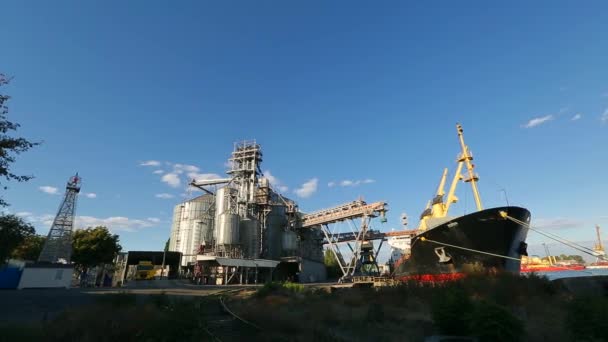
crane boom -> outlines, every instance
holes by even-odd
[[[595,250],[598,252],[604,252],[604,249],[601,238],[600,227],[599,225],[596,225],[597,242],[597,244]]]

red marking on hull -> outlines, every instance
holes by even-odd
[[[459,280],[464,278],[467,275],[464,273],[440,273],[438,274],[422,274],[403,276],[397,278],[400,282],[414,281],[426,283],[429,282],[446,282]]]

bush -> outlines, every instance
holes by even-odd
[[[600,296],[584,297],[574,299],[568,306],[566,321],[566,326],[570,333],[573,340],[583,341],[594,340],[608,341],[608,299]]]
[[[97,298],[97,302],[102,305],[108,305],[114,307],[123,307],[134,306],[137,300],[136,295],[124,292],[120,292],[115,294],[109,294],[101,295]]]
[[[306,288],[302,284],[287,282],[270,282],[265,284],[260,288],[256,291],[256,296],[261,297],[265,297],[272,294],[285,295],[298,294],[306,292]]]
[[[467,293],[462,289],[458,287],[444,288],[432,301],[431,312],[433,320],[440,333],[448,335],[459,335],[463,336],[469,334],[469,316],[473,309],[473,305]]]
[[[482,341],[486,341],[509,342],[522,340],[524,335],[524,324],[508,310],[498,305],[484,301],[476,304],[474,310],[470,316],[469,327],[471,334],[477,337]]]

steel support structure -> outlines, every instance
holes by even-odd
[[[60,206],[57,214],[49,231],[41,253],[38,259],[39,262],[61,263],[70,263],[72,251],[72,236],[77,197],[80,190],[81,180],[77,174],[71,177],[66,186],[66,192]]]
[[[371,219],[380,216],[383,221],[387,210],[385,202],[377,202],[369,204],[361,200],[357,200],[346,204],[312,213],[302,216],[300,223],[300,228],[320,228],[325,237],[324,245],[326,243],[332,252],[342,272],[342,277],[338,280],[341,282],[350,282],[360,267],[361,247],[365,241],[374,240],[380,236],[381,232],[369,230],[370,223]],[[336,223],[346,221],[352,224],[350,233],[337,233],[332,231],[328,225]],[[343,254],[340,248],[340,244],[347,242],[353,256],[346,260],[344,259]],[[355,218],[361,218],[361,224],[357,228],[353,221]],[[379,248],[374,254],[375,259],[379,250]],[[383,239],[382,235],[379,239]]]

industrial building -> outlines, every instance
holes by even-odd
[[[194,279],[203,284],[254,283],[271,280],[289,280],[303,282],[317,282],[326,280],[326,270],[323,260],[324,245],[328,245],[338,261],[343,274],[341,281],[351,281],[356,274],[380,274],[375,258],[386,237],[383,233],[369,229],[370,219],[380,216],[385,223],[386,202],[365,203],[362,199],[311,213],[301,213],[296,202],[275,190],[261,171],[262,153],[261,146],[254,141],[236,142],[229,161],[228,177],[219,179],[195,179],[189,184],[205,193],[175,206],[169,246],[169,250],[181,253],[181,271],[191,274]],[[349,220],[352,228],[346,233],[330,230],[328,225]],[[348,257],[343,256],[337,244],[348,244],[350,251]],[[369,241],[378,239],[382,242],[375,251]],[[361,218],[361,224],[357,227],[353,220]],[[375,270],[370,273],[364,269]]]
[[[181,267],[190,270],[205,283],[222,284],[238,282],[247,283],[265,281],[270,279],[279,280],[291,279],[306,282],[325,280],[326,276],[323,261],[323,233],[317,229],[298,229],[301,214],[295,202],[272,189],[270,182],[260,171],[262,156],[261,146],[254,141],[246,141],[235,144],[229,163],[228,177],[223,179],[193,180],[191,185],[202,190],[205,194],[176,205],[174,211],[169,247],[170,251],[180,252],[182,256]],[[209,187],[220,187],[214,190]]]

